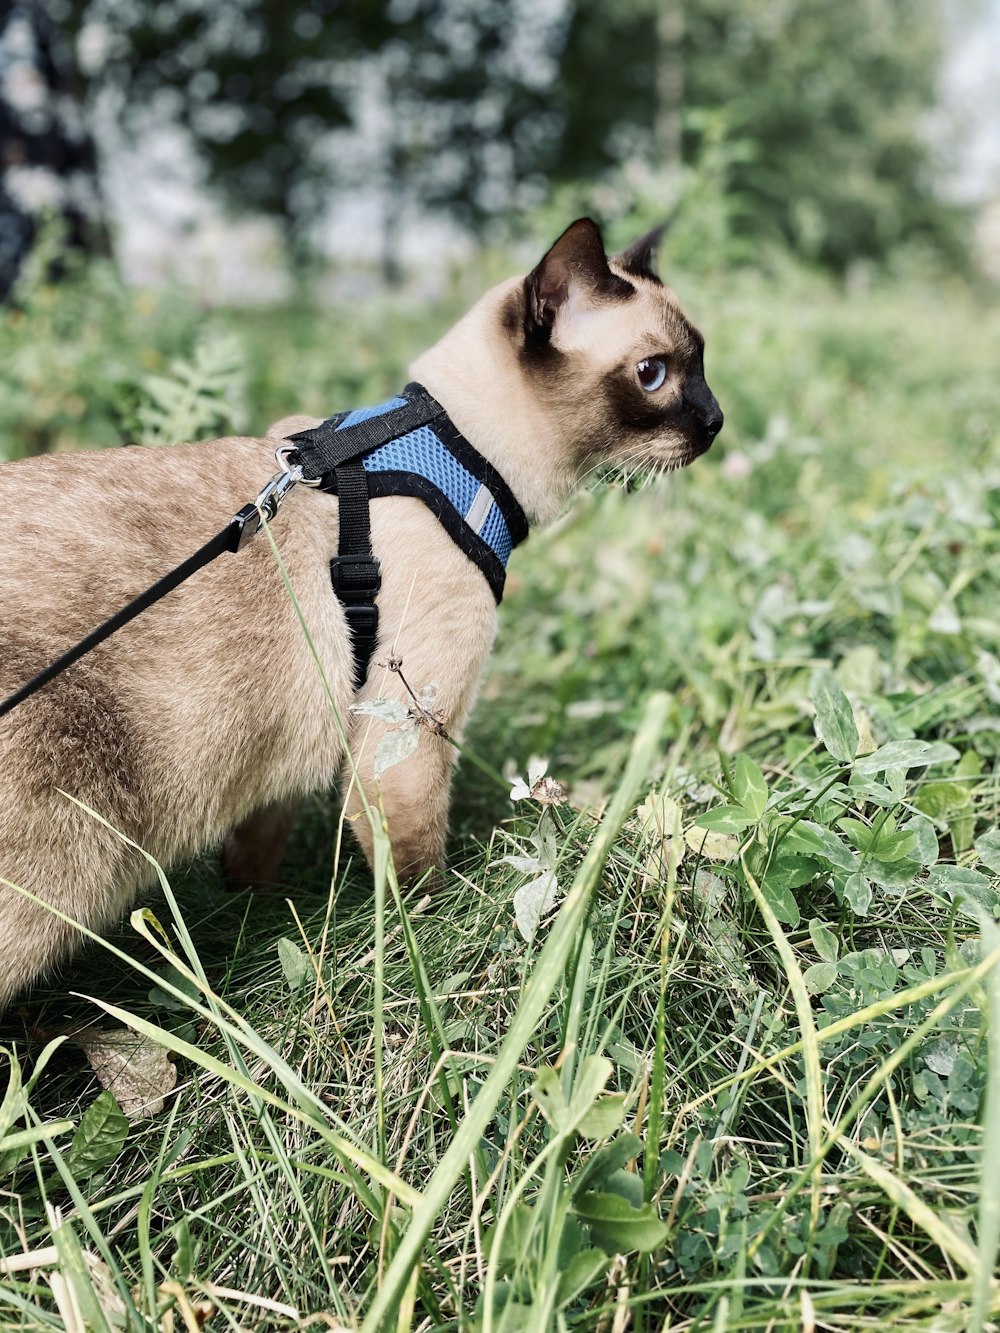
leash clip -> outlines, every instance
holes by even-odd
[[[270,479],[257,495],[253,503],[260,514],[262,521],[271,522],[277,515],[280,506],[285,497],[301,479],[301,469],[296,465],[280,472]]]
[[[239,523],[239,533],[236,551],[242,550],[259,530],[263,522],[273,522],[284,499],[297,484],[312,487],[320,485],[319,480],[313,481],[304,479],[300,463],[291,461],[291,455],[295,453],[294,445],[281,445],[275,451],[275,458],[281,470],[270,479],[260,491],[253,502],[243,507],[232,521]]]
[[[270,522],[275,518],[282,501],[296,484],[314,487],[320,485],[320,480],[305,480],[300,462],[292,462],[292,456],[296,451],[292,445],[282,444],[275,451],[275,458],[281,470],[263,487],[253,503],[261,513],[264,520]]]

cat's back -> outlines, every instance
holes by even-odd
[[[224,552],[0,720],[0,849],[10,858],[28,825],[61,787],[94,807],[157,854],[172,859],[222,837],[257,801],[330,782],[339,763],[340,745],[318,674],[267,540],[261,535],[238,554]],[[0,578],[0,699],[13,691],[213,538],[276,472],[273,440],[237,437],[162,449],[128,448],[39,457],[0,466],[0,511],[6,515]],[[305,493],[291,495],[273,531],[317,633],[324,670],[338,696],[350,689],[350,656],[327,572],[338,535],[328,516],[336,498]],[[247,779],[247,763],[263,754],[269,762],[259,765],[262,793]]]
[[[68,632],[118,593],[133,595],[144,572],[156,578],[220,528],[231,514],[229,495],[240,496],[237,508],[253,496],[269,475],[268,442],[238,437],[159,449],[131,447],[40,456],[0,465],[0,511],[3,515],[4,558],[0,565],[0,586],[4,590],[0,613],[6,621],[15,608],[32,607],[35,624],[56,612]]]

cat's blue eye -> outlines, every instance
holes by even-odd
[[[643,359],[636,366],[636,374],[643,389],[651,393],[662,387],[667,377],[667,367],[666,358],[659,356]]]

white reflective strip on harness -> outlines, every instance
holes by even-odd
[[[465,521],[472,530],[479,535],[494,503],[494,498],[491,491],[484,484],[480,484],[479,488],[465,516]]]

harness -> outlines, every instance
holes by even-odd
[[[498,604],[502,598],[506,564],[513,548],[527,537],[528,525],[523,510],[499,473],[460,433],[443,408],[422,385],[411,383],[398,395],[378,405],[335,415],[317,427],[293,435],[275,451],[280,470],[212,539],[0,703],[1,717],[223,552],[240,552],[265,522],[273,521],[285,496],[297,483],[339,495],[339,552],[330,562],[331,587],[342,604],[352,637],[355,690],[364,684],[378,638],[377,594],[381,586],[381,564],[372,552],[369,501],[391,495],[407,495],[424,501],[462,551],[482,571]]]
[[[303,482],[339,495],[339,554],[330,562],[331,582],[352,630],[356,689],[364,683],[377,640],[379,615],[375,599],[382,583],[379,562],[371,550],[369,500],[402,494],[423,500],[467,557],[483,572],[498,605],[502,598],[506,565],[513,548],[527,536],[528,526],[523,510],[499,473],[460,433],[443,408],[422,385],[411,383],[398,395],[378,405],[332,416],[319,427],[287,437],[295,448],[290,460],[301,468]]]

